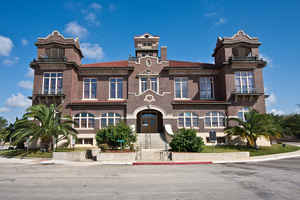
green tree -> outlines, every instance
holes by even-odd
[[[170,148],[171,146],[172,151],[179,152],[201,152],[203,149],[204,143],[202,139],[203,138],[197,137],[196,132],[194,129],[181,129],[176,133],[175,134],[170,143]]]
[[[123,122],[121,122],[115,126],[109,126],[105,128],[100,129],[97,133],[96,135],[96,139],[98,146],[100,146],[104,144],[107,144],[110,148],[115,149],[122,147],[122,149],[129,146],[133,143],[136,142],[136,136],[133,132],[130,127]],[[124,141],[121,145],[120,140]]]
[[[258,148],[257,143],[257,139],[260,137],[264,137],[269,140],[271,136],[277,138],[281,137],[281,127],[275,124],[273,118],[265,114],[261,114],[259,113],[255,110],[251,110],[247,113],[245,113],[245,121],[242,120],[238,118],[229,118],[227,122],[234,121],[236,125],[234,126],[229,126],[229,127],[225,129],[225,133],[229,136],[238,136],[243,139],[247,139],[247,145],[256,148]]]
[[[294,135],[300,138],[300,114],[293,114],[291,115],[285,116],[283,120],[282,126],[284,130],[285,135]]]
[[[61,116],[61,107],[56,107],[53,103],[49,107],[45,105],[41,104],[39,105],[35,105],[28,108],[22,119],[16,121],[15,126],[15,132],[13,136],[16,138],[15,143],[17,143],[25,139],[30,139],[29,142],[33,142],[41,139],[44,143],[48,145],[49,150],[53,149],[54,138],[56,143],[60,141],[65,139],[69,140],[69,136],[72,136],[76,138],[77,131],[72,127],[73,122],[70,116]]]

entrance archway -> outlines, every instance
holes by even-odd
[[[137,133],[160,133],[162,132],[163,124],[163,119],[162,115],[159,111],[151,109],[147,109],[147,110],[140,111],[137,115]]]

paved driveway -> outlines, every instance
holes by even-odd
[[[0,163],[0,199],[7,200],[60,199],[95,199],[99,200],[114,199],[140,199],[144,200],[151,199],[176,199],[180,200],[185,199],[223,199],[227,200],[236,199],[270,199],[274,200],[291,199],[300,199],[300,158],[267,162],[240,164],[191,165],[161,166],[89,166],[81,167],[61,165],[50,165],[44,166],[36,164],[6,163]]]

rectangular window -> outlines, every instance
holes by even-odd
[[[243,93],[250,93],[254,92],[254,76],[252,71],[238,71],[240,72],[235,72],[235,82],[236,92]]]
[[[97,82],[98,81],[94,78],[87,78],[85,79],[84,80],[84,97],[82,98],[87,99],[96,99]]]
[[[123,86],[123,82],[122,84],[123,79],[121,78],[113,78],[111,79],[110,80],[110,98],[113,99],[122,99],[123,97],[123,90],[122,92]]]
[[[62,94],[63,92],[63,73],[59,72],[45,72],[43,76],[43,89],[42,93],[45,94]]]
[[[159,91],[158,90],[158,85],[157,78],[156,77],[152,77],[151,79],[150,77],[150,84],[151,88],[150,89],[155,92]]]
[[[213,77],[200,77],[200,99],[214,99],[214,81]]]
[[[178,77],[176,78],[175,79],[175,98],[182,99],[188,98],[188,79],[183,77]]]
[[[141,80],[140,84],[142,85],[140,85],[141,89],[141,92],[143,92],[147,90],[147,78],[141,78],[140,82]]]

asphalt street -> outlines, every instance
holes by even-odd
[[[300,158],[254,163],[224,164],[200,165],[153,166],[131,166],[109,165],[103,166],[99,165],[87,166],[68,166],[60,164],[52,165],[4,163],[0,163],[0,200],[26,200],[79,199],[97,200],[104,199],[140,199],[144,200],[151,199],[170,199],[174,200],[193,199],[223,199],[227,200],[236,199],[270,199],[274,200],[293,199],[300,199]]]

